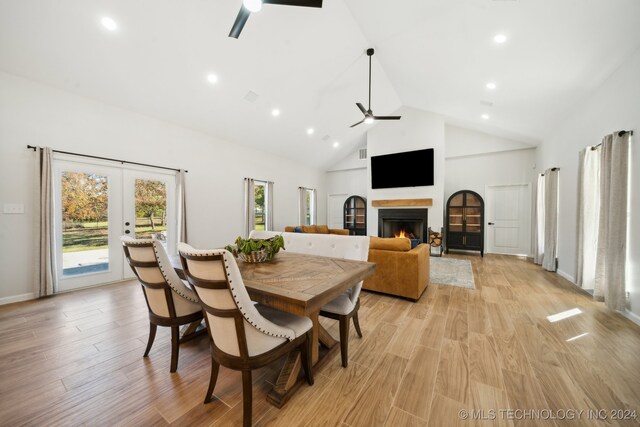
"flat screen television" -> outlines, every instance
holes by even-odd
[[[372,189],[377,189],[407,187],[428,186],[434,185],[434,149],[432,148],[371,157],[371,169]]]

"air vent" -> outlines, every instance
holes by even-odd
[[[326,141],[330,139],[330,135],[325,135],[322,139],[322,141]]]
[[[482,100],[481,102],[480,100],[480,104],[484,106],[492,107],[493,106],[493,102],[485,100]]]
[[[244,100],[245,100],[252,103],[256,101],[259,97],[259,95],[252,91],[250,91],[244,96]]]
[[[358,153],[359,159],[360,160],[366,160],[367,158],[367,149],[365,148],[361,148]]]

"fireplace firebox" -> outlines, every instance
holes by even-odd
[[[428,209],[379,209],[378,214],[378,236],[383,237],[404,237],[412,239],[412,247],[418,244],[427,242],[428,222]]]

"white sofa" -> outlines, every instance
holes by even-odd
[[[365,236],[348,236],[329,234],[297,233],[254,230],[250,234],[250,238],[257,239],[266,239],[279,235],[283,236],[285,244],[285,251],[290,252],[346,259],[355,260],[366,261],[368,257],[369,243],[369,237]]]

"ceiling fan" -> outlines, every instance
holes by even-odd
[[[263,4],[269,4],[291,6],[296,6],[320,8],[322,7],[323,0],[243,0],[243,3],[230,32],[228,37],[238,38],[243,28],[251,13],[260,11]]]
[[[365,116],[363,120],[351,126],[352,128],[363,123],[370,124],[378,120],[397,120],[401,119],[401,116],[375,116],[372,111],[371,106],[371,63],[374,52],[374,48],[369,48],[366,53],[369,57],[369,101],[368,110],[360,103],[355,103],[358,107]]]

